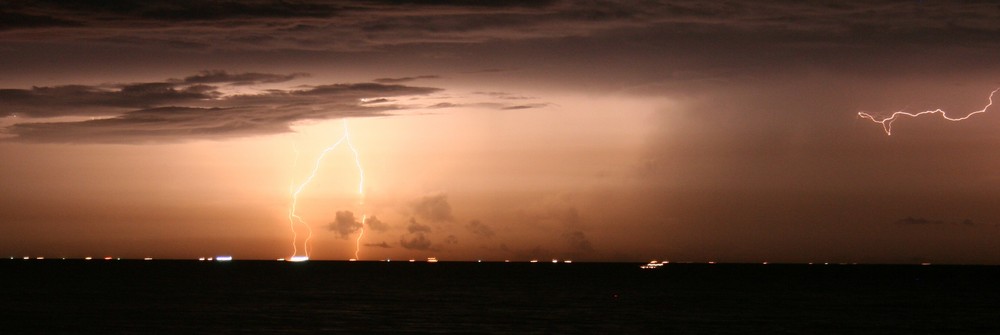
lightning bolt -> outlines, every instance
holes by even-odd
[[[888,117],[880,120],[870,114],[863,112],[859,112],[858,116],[862,118],[868,119],[876,123],[881,124],[885,132],[889,136],[891,136],[892,123],[902,116],[915,117],[927,114],[940,114],[946,121],[960,121],[965,120],[976,114],[984,113],[993,105],[993,97],[1000,89],[999,87],[991,92],[989,99],[989,103],[981,109],[970,113],[965,116],[954,118],[948,116],[944,110],[940,109],[930,110],[917,113],[912,113],[900,111],[895,112]]]
[[[366,220],[366,214],[362,214],[362,225],[360,229],[360,232],[356,240],[356,246],[354,255],[354,259],[360,259],[359,255],[361,242],[363,235],[364,237],[365,230],[364,228]]]
[[[289,260],[296,261],[301,261],[308,260],[311,252],[311,247],[310,242],[313,235],[313,230],[305,220],[297,213],[299,196],[303,191],[313,180],[319,172],[325,157],[328,153],[334,150],[343,143],[347,144],[353,154],[355,162],[359,172],[359,177],[358,192],[360,199],[360,203],[363,211],[364,199],[364,172],[361,164],[359,152],[353,144],[351,140],[348,124],[346,119],[343,120],[344,131],[343,135],[335,142],[324,149],[317,157],[309,175],[297,187],[293,182],[290,188],[291,194],[291,201],[288,213],[288,221],[293,234],[292,246],[293,248],[293,253]],[[306,228],[307,234],[303,241],[303,248],[302,255],[299,255],[298,244],[299,235],[295,229],[298,224]],[[361,239],[364,234],[364,227],[367,215],[365,213],[362,217],[362,225],[360,229],[360,233],[356,241],[355,259],[359,253]],[[295,161],[297,161],[299,151],[293,147],[296,155]]]
[[[353,144],[349,136],[348,129],[346,126],[346,119],[345,122],[345,135],[348,146],[353,154],[354,155],[355,163],[358,169],[359,175],[358,196],[359,194],[359,205],[362,210],[362,221],[359,235],[356,240],[356,246],[354,255],[354,259],[360,259],[359,255],[362,238],[365,232],[365,224],[367,216],[364,212],[364,172],[360,160],[359,152]]]

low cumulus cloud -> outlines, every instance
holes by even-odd
[[[386,242],[384,241],[380,243],[365,243],[364,246],[369,247],[386,248],[393,248]]]
[[[408,107],[387,103],[374,105],[363,102],[374,97],[418,96],[439,92],[437,88],[375,83],[344,83],[297,87],[293,89],[273,89],[259,90],[254,93],[225,94],[226,87],[283,82],[300,77],[305,74],[231,73],[223,71],[206,71],[181,79],[170,79],[160,82],[96,85],[68,85],[22,89],[0,89],[0,100],[4,101],[3,112],[25,117],[26,121],[9,126],[1,131],[9,136],[8,141],[90,143],[130,143],[173,142],[197,139],[216,139],[273,134],[291,131],[289,126],[296,121],[384,115],[390,111],[404,110]],[[81,117],[81,121],[45,121],[40,119],[55,117]]]
[[[595,251],[592,242],[586,233],[587,223],[583,215],[573,202],[573,197],[569,195],[557,195],[542,199],[534,205],[525,208],[520,211],[520,219],[524,222],[537,226],[541,229],[558,231],[565,243],[565,250],[575,257]]]
[[[334,222],[332,222],[328,225],[328,229],[336,233],[341,238],[346,239],[353,233],[362,228],[362,224],[357,220],[352,212],[348,211],[337,211]]]
[[[584,224],[583,218],[576,206],[563,199],[554,199],[547,199],[536,205],[528,208],[522,209],[519,214],[522,220],[542,226],[548,226],[561,227],[569,229],[577,229]]]
[[[402,236],[400,240],[400,244],[403,248],[411,250],[431,250],[432,243],[427,237],[424,233],[418,233],[414,234],[410,234],[409,236]]]
[[[408,227],[407,225],[407,231],[410,233],[428,233],[432,230],[430,226],[421,224],[411,217]]]
[[[478,220],[472,220],[465,226],[468,231],[475,235],[479,237],[488,238],[492,237],[496,234],[490,226],[485,224]]]
[[[383,232],[387,231],[390,227],[390,225],[380,220],[376,216],[372,215],[374,216],[369,217],[365,220],[365,224],[374,231]]]
[[[577,253],[589,253],[595,251],[591,243],[583,231],[570,231],[562,235],[567,242],[571,251]]]
[[[421,224],[414,218],[411,218],[407,227],[407,233],[400,237],[400,244],[403,248],[411,250],[432,250],[432,242],[427,236],[432,230],[430,226]]]
[[[437,194],[422,197],[412,204],[412,208],[415,214],[418,218],[432,222],[450,222],[455,220],[452,214],[452,208],[449,203],[446,194]]]

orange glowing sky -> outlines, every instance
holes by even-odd
[[[640,4],[550,1],[525,4],[501,1],[464,5],[445,1],[410,4],[372,2],[124,3],[112,6],[27,1],[3,8],[0,38],[0,256],[174,258],[231,255],[238,259],[272,259],[292,256],[292,232],[288,223],[289,185],[303,181],[320,151],[340,138],[346,118],[365,173],[364,206],[359,204],[357,167],[346,146],[331,152],[299,201],[299,213],[314,231],[312,259],[353,258],[357,229],[337,212],[378,218],[364,233],[361,259],[527,260],[634,261],[649,260],[759,262],[1000,263],[1000,158],[1000,110],[989,110],[958,123],[934,117],[900,119],[892,124],[892,137],[858,112],[885,117],[896,111],[946,110],[959,116],[984,108],[991,92],[1000,86],[1000,8],[994,4],[885,1],[833,6],[777,2],[644,2]]]

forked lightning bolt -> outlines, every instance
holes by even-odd
[[[297,214],[299,196],[308,185],[313,181],[320,169],[325,156],[330,152],[337,148],[341,144],[346,142],[352,153],[359,173],[358,193],[360,197],[360,205],[364,206],[364,172],[362,168],[358,151],[353,145],[351,141],[348,125],[346,119],[343,121],[344,129],[344,133],[337,141],[324,149],[318,156],[308,177],[300,183],[297,187],[293,184],[291,191],[291,202],[288,214],[288,219],[293,235],[293,256],[288,260],[295,261],[301,261],[308,260],[311,252],[310,241],[312,237],[313,233],[312,229],[309,225],[302,217]],[[295,230],[296,225],[300,225],[305,227],[308,233],[303,242],[303,248],[302,255],[299,254],[298,245],[298,234]],[[361,238],[364,234],[364,227],[367,214],[362,215],[362,224],[360,229],[360,233],[356,241],[355,258],[358,258]],[[295,148],[296,160],[298,156],[298,150]]]
[[[954,118],[948,116],[944,110],[940,109],[930,110],[917,113],[913,113],[898,111],[892,114],[888,117],[880,120],[870,114],[863,112],[859,112],[858,116],[862,118],[868,119],[876,123],[881,124],[886,134],[891,136],[892,124],[894,121],[903,116],[914,117],[927,114],[941,114],[942,118],[948,121],[960,121],[965,120],[974,115],[986,112],[993,104],[993,97],[1000,89],[1000,87],[991,92],[988,104],[980,110],[975,111],[968,114],[966,116]]]

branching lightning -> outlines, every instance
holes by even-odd
[[[291,203],[289,209],[288,216],[289,224],[293,234],[293,253],[289,260],[298,261],[307,260],[311,253],[311,247],[310,242],[313,235],[312,229],[306,221],[297,213],[299,196],[308,185],[313,181],[320,169],[325,156],[343,143],[347,143],[353,155],[359,174],[358,192],[363,212],[364,198],[364,172],[361,164],[359,152],[353,144],[351,140],[348,124],[345,118],[343,122],[344,130],[343,135],[334,143],[324,149],[318,156],[308,177],[295,187],[294,183],[291,188]],[[306,227],[307,234],[303,241],[303,246],[302,255],[299,255],[298,242],[299,235],[295,229],[297,224]],[[361,243],[361,239],[364,234],[364,227],[367,215],[363,214],[359,235],[356,241],[355,258],[358,258]],[[296,162],[299,153],[296,147],[295,151],[296,157]]]
[[[917,113],[912,113],[901,111],[895,112],[888,117],[880,120],[870,114],[863,112],[859,112],[858,116],[862,118],[868,119],[876,123],[881,124],[886,134],[891,136],[892,124],[900,116],[916,117],[926,114],[941,114],[942,118],[948,121],[960,121],[965,120],[974,115],[986,112],[993,104],[993,97],[1000,89],[999,87],[991,92],[989,99],[989,103],[981,109],[970,113],[965,116],[954,118],[948,116],[944,110],[940,109],[930,110]]]

